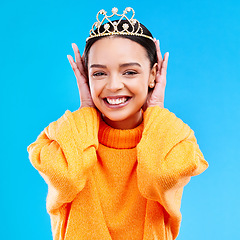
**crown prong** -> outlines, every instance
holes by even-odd
[[[112,13],[115,14],[118,12],[118,8],[114,7],[113,9],[112,7]]]

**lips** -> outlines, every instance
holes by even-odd
[[[110,96],[112,97],[107,97],[103,99],[105,103],[108,107],[114,107],[112,108],[118,107],[122,107],[128,104],[128,103],[131,98],[132,97],[126,96]]]

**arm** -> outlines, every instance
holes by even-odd
[[[172,113],[165,109],[156,106],[148,108],[144,114],[144,129],[141,141],[140,142],[137,147],[138,155],[138,166],[137,170],[138,178],[138,186],[141,193],[145,198],[158,202],[163,206],[170,217],[169,220],[175,222],[181,220],[180,207],[183,187],[189,182],[191,176],[197,175],[204,171],[208,166],[208,165],[200,151],[192,130]],[[173,232],[177,232],[178,230],[171,229]]]
[[[49,189],[47,201],[47,209],[50,211],[61,207],[64,203],[71,202],[75,197],[84,187],[87,179],[88,173],[93,165],[97,161],[96,152],[98,145],[98,140],[97,136],[98,132],[98,115],[96,109],[87,107],[72,113],[68,111],[57,121],[50,124],[40,135],[35,142],[28,147],[29,155],[32,164],[40,173],[48,184]]]
[[[157,157],[155,162],[153,161],[140,162],[140,169],[146,168],[148,172],[151,171],[154,176],[155,170],[159,168],[159,162],[163,159],[168,159],[168,161],[160,162],[162,173],[169,177],[171,176],[171,171],[175,169],[176,171],[175,175],[171,177],[171,181],[162,182],[162,186],[165,186],[165,190],[170,189],[174,186],[184,186],[190,179],[191,174],[196,175],[202,171],[204,167],[206,168],[206,163],[201,152],[198,147],[193,131],[172,113],[171,113],[166,109],[164,109],[164,100],[169,53],[166,52],[163,59],[160,49],[159,41],[155,40],[158,63],[157,61],[157,70],[154,83],[155,87],[148,93],[148,97],[144,106],[143,105],[144,115],[144,129],[143,136],[138,148],[139,158],[142,154],[144,155],[148,152],[153,156]],[[179,176],[182,174],[187,175],[180,180]],[[205,164],[199,166],[197,162],[204,162]],[[186,169],[190,174],[186,174]],[[179,159],[176,163],[175,159]],[[188,171],[186,167],[190,167]],[[184,173],[180,173],[182,169]],[[191,165],[189,166],[190,161]]]
[[[67,56],[76,78],[80,95],[81,107],[78,111],[71,113],[68,111],[57,121],[50,124],[40,135],[35,142],[28,147],[29,155],[31,161],[33,165],[40,173],[48,184],[47,210],[51,211],[60,207],[65,203],[71,202],[80,191],[84,188],[87,178],[87,174],[96,161],[96,150],[98,146],[98,125],[99,123],[97,111],[92,100],[88,84],[87,74],[84,65],[84,58],[80,54],[79,50],[76,44],[72,44],[75,57],[75,62],[70,54]]]
[[[172,113],[163,108],[166,82],[166,77],[169,53],[165,53],[163,58],[160,50],[159,41],[155,40],[158,61],[157,64],[157,70],[155,78],[155,87],[148,93],[148,97],[143,107],[144,113],[144,129],[141,141],[137,147],[138,155],[138,165],[137,169],[138,181],[138,186],[141,193],[145,198],[158,202],[164,207],[168,217],[164,222],[169,225],[174,238],[175,239],[178,233],[181,219],[180,207],[183,188],[189,181],[191,176],[199,174],[205,170],[208,165],[203,156],[198,146],[192,130]]]

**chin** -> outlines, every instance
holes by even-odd
[[[118,128],[127,129],[134,128],[139,125],[142,121],[142,113],[141,109],[135,112],[131,113],[125,112],[126,113],[122,112],[108,113],[106,114],[102,113],[103,120],[109,125],[113,127],[114,128]]]

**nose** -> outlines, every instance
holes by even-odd
[[[120,78],[121,77],[119,77],[115,75],[110,77],[109,77],[107,82],[106,89],[112,92],[116,92],[122,89],[123,89],[124,85]]]

